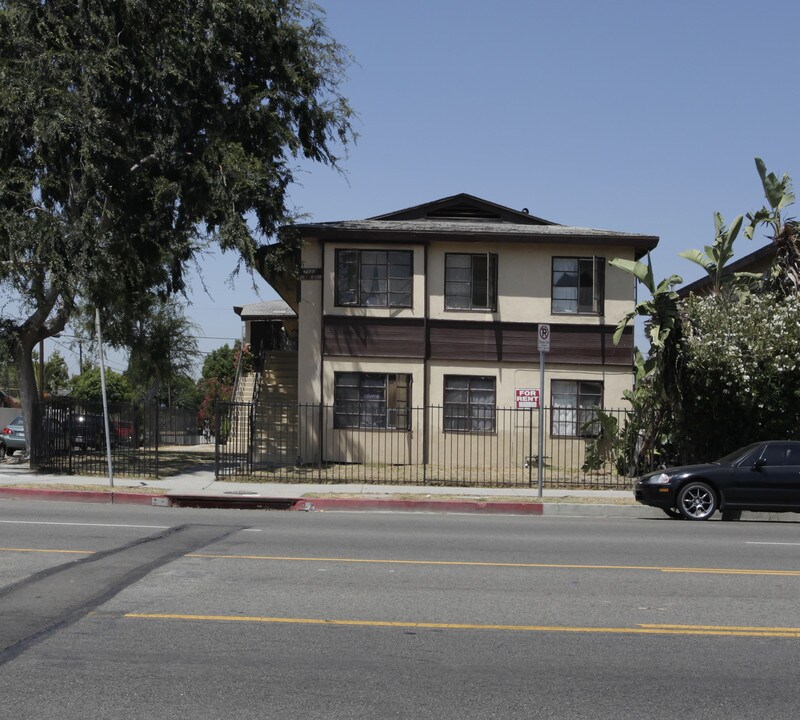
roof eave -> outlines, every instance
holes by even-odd
[[[657,247],[659,240],[658,236],[640,235],[624,235],[595,233],[589,234],[578,232],[567,234],[538,233],[534,230],[516,234],[469,231],[443,233],[432,230],[397,230],[358,228],[342,228],[324,224],[308,224],[298,227],[304,237],[316,238],[325,242],[345,241],[349,242],[427,244],[433,241],[440,242],[498,242],[541,244],[600,244],[632,247],[641,252],[637,258]]]

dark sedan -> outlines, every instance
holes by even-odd
[[[768,512],[800,512],[800,441],[769,441],[751,444],[712,463],[672,468],[652,472],[637,478],[634,489],[635,499],[640,503],[663,509],[668,516],[694,520],[707,520],[719,509],[723,519],[738,519],[742,510]]]

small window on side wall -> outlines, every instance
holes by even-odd
[[[474,310],[495,311],[497,304],[497,255],[488,253],[474,254],[448,253],[445,256],[445,308],[449,310]]]
[[[599,424],[595,419],[595,408],[602,408],[603,398],[603,386],[602,382],[584,381],[553,380],[551,384],[551,436],[582,437],[596,437],[599,431]]]
[[[552,261],[551,306],[552,314],[604,314],[605,258],[595,256],[586,258],[572,257],[554,257]]]

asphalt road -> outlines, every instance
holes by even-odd
[[[70,720],[80,718],[630,718],[796,718],[800,701],[797,679],[800,656],[800,523],[694,523],[665,520],[362,513],[314,513],[167,509],[5,501],[0,506],[0,699],[5,717]]]

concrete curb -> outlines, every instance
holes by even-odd
[[[103,491],[20,488],[12,486],[0,486],[0,500],[36,500],[106,504],[123,504],[165,507],[182,507],[277,510],[316,512],[335,511],[366,512],[372,511],[395,512],[484,514],[527,516],[593,517],[602,518],[655,519],[670,522],[659,509],[638,504],[634,505],[564,502],[535,502],[460,500],[407,500],[395,499],[389,494],[383,498],[331,498],[263,496],[256,493],[233,493],[222,495],[214,493],[196,493],[164,490],[164,494],[124,493]],[[747,512],[741,519],[747,521],[800,523],[800,516],[796,513],[773,513]]]
[[[312,512],[339,511],[361,512],[376,511],[514,515],[521,516],[565,515],[587,515],[607,517],[620,516],[650,516],[650,508],[639,506],[563,503],[519,502],[464,500],[403,500],[390,498],[323,498],[271,497],[255,495],[218,495],[171,492],[155,495],[151,494],[93,491],[0,487],[0,499],[37,500],[107,504],[130,504],[166,507],[184,507],[229,509],[284,510]]]
[[[1,487],[0,492],[0,498],[23,500],[43,500],[67,502],[78,502],[102,504],[130,504],[160,506],[169,506],[170,502],[165,495],[91,491],[67,491],[46,489]]]
[[[407,500],[372,498],[311,498],[299,499],[290,509],[306,511],[399,511],[445,513],[481,513],[523,515],[542,515],[544,503],[528,502],[490,502],[462,500]]]

